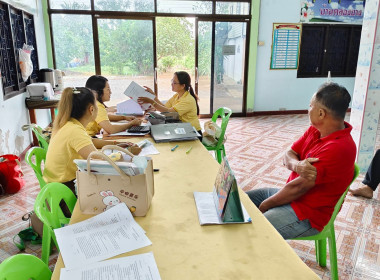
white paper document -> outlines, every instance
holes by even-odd
[[[121,203],[94,217],[79,223],[54,230],[63,260],[67,269],[73,269],[82,267],[85,265],[104,260],[117,255],[144,247],[152,244],[145,234],[144,230],[135,222],[128,208],[124,203]]]
[[[142,87],[138,84],[136,82],[132,81],[124,93],[126,95],[132,99],[137,103],[138,97],[147,97],[153,100],[155,99],[155,95],[152,94],[148,92]],[[141,107],[143,110],[147,110],[150,106],[150,104],[144,103],[146,104],[142,104]]]
[[[155,148],[154,144],[147,139],[144,140],[137,143],[137,144],[141,149],[142,147],[141,153],[140,151],[139,156],[144,156],[149,155],[160,154],[160,152]]]
[[[131,99],[130,99],[117,104],[117,110],[116,114],[129,115],[143,115],[144,113],[140,105],[135,101]]]
[[[132,256],[108,260],[92,264],[80,269],[70,270],[66,268],[62,268],[60,274],[60,280],[101,280],[105,279],[110,280],[151,280],[157,280],[161,279],[152,251],[149,253],[141,254]]]
[[[198,214],[200,225],[215,224],[230,224],[231,222],[225,223],[226,222],[221,221],[217,212],[217,208],[215,204],[213,192],[194,192],[194,197]],[[249,215],[243,205],[241,203],[244,218],[244,222],[232,222],[233,223],[250,223],[251,219]]]

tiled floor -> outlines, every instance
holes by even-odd
[[[309,124],[307,115],[283,115],[279,116],[266,116],[247,118],[232,118],[228,124],[226,150],[229,161],[237,177],[239,186],[245,190],[266,187],[278,187],[283,186],[290,172],[282,166],[282,159],[284,151],[302,134]],[[380,279],[380,195],[375,191],[374,199],[359,198],[348,195],[335,223],[339,272],[340,279]],[[11,255],[18,253],[18,249],[12,242],[13,236],[29,225],[21,220],[21,216],[32,209],[34,200],[39,190],[38,184],[31,169],[23,162],[25,177],[27,184],[18,194],[0,197],[0,261]],[[321,268],[316,263],[315,258],[314,241],[287,241],[303,261],[323,279],[329,279],[329,262],[326,268]],[[41,256],[41,246],[28,244],[26,252]],[[58,254],[54,253],[50,259],[50,267],[53,268]],[[363,174],[354,182],[354,187],[360,185]],[[380,136],[377,140],[378,148],[380,148]]]

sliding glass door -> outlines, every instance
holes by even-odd
[[[216,111],[219,107],[228,107],[232,109],[233,113],[243,113],[244,97],[244,84],[246,41],[246,32],[247,26],[245,22],[229,22],[207,21],[197,21],[197,41],[196,78],[196,84],[198,95],[201,101],[200,104],[201,114],[211,114]]]

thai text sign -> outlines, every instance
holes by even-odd
[[[357,24],[361,24],[363,19],[364,11],[365,0],[308,0],[310,1],[301,0],[300,16],[301,15],[300,22],[337,22]]]

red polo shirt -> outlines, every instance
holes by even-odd
[[[356,153],[356,146],[350,134],[352,126],[345,122],[345,129],[337,131],[325,137],[320,138],[320,132],[312,126],[290,147],[299,155],[300,161],[309,158],[319,158],[319,161],[312,164],[317,170],[317,176],[314,187],[309,190],[308,192],[291,203],[291,206],[300,220],[309,219],[311,226],[321,231],[330,219],[337,202],[352,180],[354,173],[354,165]],[[291,181],[299,176],[296,172],[292,172],[287,182]]]

